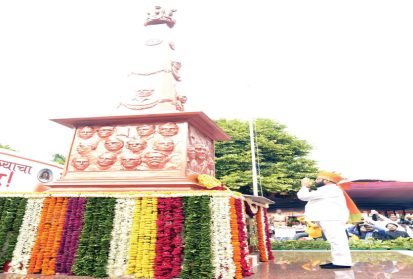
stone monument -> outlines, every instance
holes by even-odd
[[[185,112],[183,107],[188,98],[179,92],[179,83],[183,81],[179,73],[182,66],[175,58],[175,45],[169,32],[175,25],[174,13],[178,10],[155,6],[154,10],[149,13],[144,25],[151,37],[144,39],[141,48],[139,62],[128,76],[128,81],[118,106],[119,116],[55,119],[53,121],[73,129],[73,139],[62,177],[54,183],[48,184],[51,192],[140,191],[176,191],[205,189],[187,180],[189,174],[202,174],[215,175],[214,150],[214,141],[230,140],[230,137],[202,112]]]

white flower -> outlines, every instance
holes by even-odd
[[[128,251],[131,234],[132,222],[135,205],[135,199],[127,198],[119,198],[115,207],[115,215],[113,223],[113,229],[111,233],[112,236],[110,244],[110,249],[109,253],[108,262],[106,266],[106,271],[110,277],[126,277],[126,270],[128,266]]]
[[[233,259],[233,248],[231,240],[232,236],[231,234],[230,213],[230,196],[224,197],[213,195],[211,199],[210,207],[211,209],[211,240],[213,273],[215,278],[228,279],[232,279],[235,275],[236,268]]]
[[[26,207],[25,215],[24,215],[22,223],[17,240],[16,246],[13,252],[13,257],[11,261],[10,266],[9,272],[13,272],[19,274],[27,274],[27,270],[33,248],[36,240],[37,234],[37,229],[40,222],[40,218],[43,206],[44,198],[29,198]],[[20,268],[22,264],[23,268]]]

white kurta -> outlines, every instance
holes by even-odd
[[[304,201],[309,201],[305,207],[305,221],[317,221],[336,220],[343,221],[347,222],[349,217],[349,211],[347,207],[345,198],[342,190],[338,186],[334,184],[330,184],[319,188],[315,191],[309,191],[309,188],[303,186],[297,194],[298,198]]]
[[[299,199],[308,202],[305,208],[305,221],[315,221],[323,231],[327,239],[331,245],[331,251],[333,259],[333,264],[344,266],[351,266],[352,264],[351,256],[347,236],[345,232],[346,228],[346,223],[349,217],[349,211],[346,205],[346,201],[342,190],[336,184],[331,184],[320,187],[315,191],[310,192],[307,187],[303,187],[297,194]]]

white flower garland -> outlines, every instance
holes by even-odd
[[[233,259],[233,248],[231,240],[232,239],[230,219],[230,197],[219,197],[213,196],[210,203],[211,213],[211,228],[212,262],[214,277],[224,279],[234,279],[236,268]]]
[[[113,229],[111,233],[112,236],[110,244],[110,249],[108,259],[108,263],[106,267],[107,274],[111,277],[134,277],[132,276],[127,276],[126,272],[128,265],[128,251],[131,234],[132,222],[135,205],[135,200],[130,198],[125,199],[117,199],[117,203],[115,207],[115,215],[113,223]]]
[[[248,235],[247,227],[248,225],[246,217],[245,209],[245,205],[244,202],[241,202],[242,208],[242,220],[244,221],[245,225],[243,228],[245,235]],[[249,247],[248,240],[247,238],[244,242],[246,243],[246,247],[244,247],[244,248],[246,255],[245,259],[246,259],[248,264]]]
[[[42,211],[44,198],[29,198],[27,204],[24,217],[20,229],[15,248],[13,252],[13,257],[11,261],[10,266],[9,272],[20,274],[27,274],[28,267],[33,248],[36,240],[37,235],[37,231]]]

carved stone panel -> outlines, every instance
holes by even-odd
[[[78,127],[76,131],[76,135],[72,145],[71,152],[69,157],[68,172],[91,172],[136,171],[134,172],[165,170],[178,170],[182,169],[183,159],[183,150],[186,148],[183,140],[186,135],[186,123],[163,122],[159,123],[111,126],[92,126]]]
[[[187,175],[194,173],[203,174],[207,174],[215,177],[215,159],[214,142],[200,131],[193,127],[194,126],[189,125],[188,129],[187,150]]]

